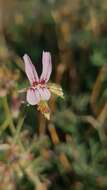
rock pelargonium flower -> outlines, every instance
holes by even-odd
[[[51,92],[57,95],[57,96],[61,96],[63,99],[63,94],[62,89],[60,86],[53,83],[46,83],[49,81],[52,70],[52,66],[51,55],[49,52],[45,52],[43,51],[42,59],[42,63],[43,67],[41,76],[39,78],[36,70],[29,56],[26,53],[23,57],[25,64],[25,71],[30,83],[30,87],[27,90],[27,94],[26,98],[28,103],[31,105],[38,105],[38,109],[42,112],[47,119],[51,118],[50,117],[49,106],[48,108],[47,102],[50,98],[51,96]]]

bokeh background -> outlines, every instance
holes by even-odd
[[[0,190],[99,190],[107,190],[107,0],[29,0],[0,0]],[[31,58],[40,76],[42,67],[41,59],[43,50],[51,52],[52,58],[52,69],[51,82],[59,84],[63,88],[65,99],[52,97],[49,103],[51,110],[51,120],[47,121],[37,110],[35,106],[29,106],[26,101],[26,92],[20,93],[20,91],[29,85],[24,69],[23,56],[26,52]]]

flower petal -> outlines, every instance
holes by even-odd
[[[49,100],[51,95],[50,91],[46,88],[39,88],[38,90],[40,94],[41,98],[41,100]]]
[[[51,72],[52,72],[52,67],[51,54],[49,52],[45,52],[43,51],[42,59],[43,69],[40,79],[41,80],[45,80],[46,83],[48,80],[49,80]]]
[[[27,76],[29,80],[31,85],[36,81],[36,82],[39,81],[38,75],[34,66],[31,61],[30,57],[29,57],[26,53],[23,57],[25,64],[25,71]]]
[[[27,90],[27,95],[26,99],[27,97],[27,102],[32,105],[35,105],[39,103],[40,99],[40,95],[38,91],[38,90],[30,88]]]

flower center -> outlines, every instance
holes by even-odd
[[[34,81],[32,85],[32,88],[35,89],[41,87],[41,88],[45,88],[46,87],[45,80],[39,80],[41,81],[36,82],[38,81]]]

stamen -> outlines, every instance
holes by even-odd
[[[44,79],[39,82],[42,86],[43,85],[45,84],[45,80]]]
[[[45,80],[42,80],[38,82],[36,81],[34,81],[31,87],[31,89],[33,89],[34,90],[40,88],[38,87],[42,88],[45,88],[46,87]]]
[[[38,82],[36,81],[34,81],[32,85],[34,87],[38,85]]]

